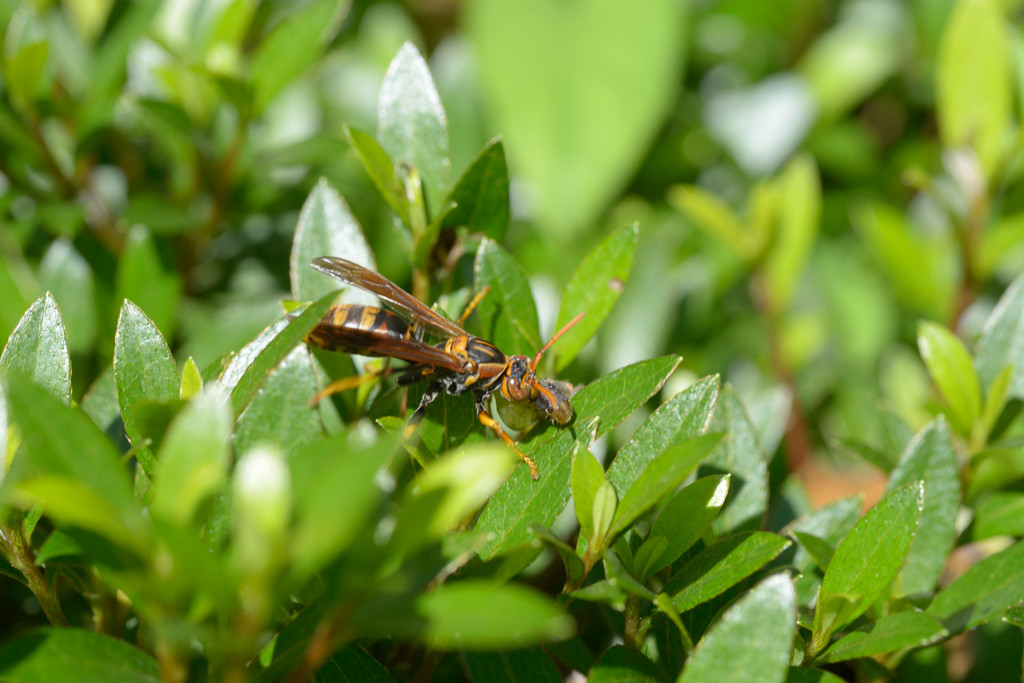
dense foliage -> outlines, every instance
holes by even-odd
[[[450,681],[562,681],[576,672],[594,681],[1020,680],[1024,621],[1024,194],[1020,193],[1024,49],[1016,0],[623,2],[604,0],[389,4],[370,2],[0,1],[3,38],[0,108],[0,448],[0,681]],[[587,313],[541,360],[541,374],[574,384],[572,424],[540,423],[519,436],[519,447],[538,464],[539,480],[477,420],[471,396],[438,398],[410,440],[402,430],[424,387],[396,388],[384,361],[309,349],[302,340],[333,303],[368,300],[308,266],[315,256],[338,255],[373,267],[452,319],[486,289],[465,326],[507,353],[535,354],[553,330]],[[310,400],[331,380],[362,375],[366,381],[315,404]]]

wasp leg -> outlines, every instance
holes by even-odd
[[[509,435],[504,431],[494,418],[490,416],[485,407],[483,400],[477,397],[477,410],[478,420],[485,426],[491,429],[511,449],[526,463],[530,470],[532,479],[536,481],[539,479],[539,474],[536,466],[532,459],[521,451],[516,445]]]
[[[486,285],[483,289],[474,296],[466,307],[456,323],[460,327],[464,327],[465,321],[490,290],[490,286]]]
[[[375,379],[382,379],[388,377],[393,371],[389,364],[384,366],[381,370],[370,370],[361,375],[355,375],[338,379],[330,383],[310,399],[309,403],[310,407],[314,406],[325,398],[336,393],[356,388]]]
[[[427,406],[439,397],[443,391],[443,386],[439,383],[433,383],[427,387],[422,397],[419,405],[407,422],[402,435],[403,440],[408,440],[424,417]]]

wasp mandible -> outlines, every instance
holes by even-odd
[[[469,334],[460,325],[445,318],[378,273],[341,258],[325,256],[312,259],[312,267],[345,283],[374,294],[393,310],[357,304],[344,304],[333,306],[306,338],[309,345],[326,350],[395,358],[409,362],[398,377],[398,384],[403,386],[422,381],[430,382],[405,429],[408,437],[423,417],[427,406],[442,394],[456,395],[473,391],[478,420],[491,430],[527,464],[534,480],[540,477],[535,463],[521,451],[488,411],[487,404],[494,391],[511,406],[528,409],[563,426],[573,419],[573,410],[562,383],[537,377],[535,373],[540,359],[550,346],[584,316],[582,312],[555,334],[531,360],[522,354],[507,356],[489,341]],[[444,340],[433,345],[423,341],[427,333]],[[479,294],[470,304],[460,323],[479,299]],[[333,392],[329,386],[318,398]]]

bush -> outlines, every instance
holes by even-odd
[[[594,681],[1019,679],[1024,619],[1021,422],[1024,289],[1020,257],[1015,35],[995,0],[890,7],[882,3],[793,3],[766,13],[757,1],[696,8],[481,0],[463,9],[463,26],[443,40],[411,9],[435,47],[433,70],[413,45],[411,16],[392,4],[232,2],[4,5],[2,200],[0,328],[10,336],[0,359],[0,547],[6,620],[0,629],[2,680],[561,680],[574,670]],[[567,426],[542,420],[518,435],[518,448],[538,465],[539,479],[482,424],[469,397],[442,395],[406,428],[425,386],[395,387],[390,361],[310,349],[303,341],[334,304],[373,301],[308,266],[325,254],[372,266],[453,321],[472,308],[464,326],[508,354],[536,355],[548,334],[587,313],[544,353],[538,374],[562,380],[575,414]],[[821,470],[876,474],[882,492],[815,499]],[[381,77],[375,118],[361,84]],[[333,380],[350,389],[318,401]],[[695,39],[681,70],[686,26]]]

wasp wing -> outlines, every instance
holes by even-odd
[[[446,369],[455,372],[464,371],[463,361],[456,356],[436,347],[411,339],[398,338],[381,334],[375,330],[340,326],[321,322],[310,334],[308,338],[314,346],[331,350],[341,350],[362,355],[393,357],[410,363]]]
[[[337,257],[326,256],[314,258],[311,263],[312,267],[345,283],[359,288],[378,296],[391,307],[414,322],[428,328],[443,336],[458,336],[467,334],[461,327],[441,316],[411,295],[378,273],[350,261]]]

